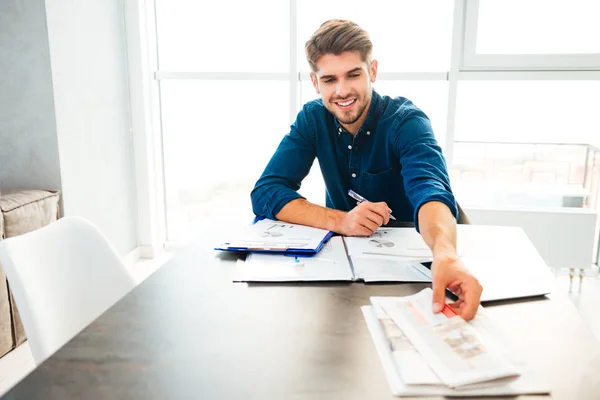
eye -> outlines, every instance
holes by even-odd
[[[333,79],[329,78],[322,81],[325,83],[332,83],[333,81]]]
[[[351,78],[355,78],[360,76],[360,74],[356,73],[354,74],[350,74],[349,77]]]

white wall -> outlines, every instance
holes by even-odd
[[[126,49],[122,0],[46,0],[46,7],[57,133],[65,215],[77,215],[89,219],[98,226],[122,255],[137,247],[135,192],[132,140],[130,126]]]
[[[17,188],[60,189],[61,183],[51,73],[44,0],[1,0],[0,5],[0,188]]]

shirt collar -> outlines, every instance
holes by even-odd
[[[358,134],[366,132],[374,132],[377,121],[379,119],[380,113],[381,96],[372,88],[372,97],[367,117],[362,125],[359,129]],[[346,131],[335,117],[334,118],[336,129],[338,133]]]

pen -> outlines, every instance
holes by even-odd
[[[363,197],[352,190],[349,190],[348,193],[349,196],[356,200],[360,203],[367,201],[369,201]],[[390,219],[395,220],[396,220],[396,218],[392,216],[394,215],[389,214]]]

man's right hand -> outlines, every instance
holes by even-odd
[[[389,222],[389,216],[392,211],[385,202],[379,202],[375,203],[366,201],[361,203],[356,207],[344,215],[339,224],[339,228],[335,231],[345,236],[369,236],[381,226]]]

